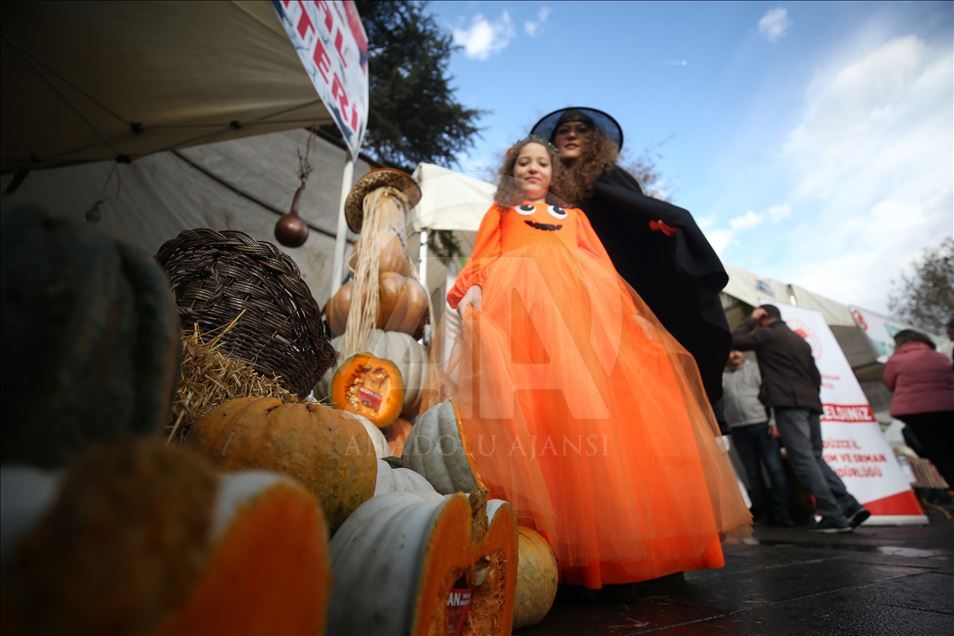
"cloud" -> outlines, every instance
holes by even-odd
[[[730,219],[727,227],[713,227],[714,223],[712,217],[707,217],[698,221],[699,227],[704,230],[706,236],[715,251],[721,255],[735,242],[736,235],[740,232],[760,226],[764,220],[763,215],[749,209],[743,214]]]
[[[491,22],[479,14],[474,16],[468,29],[455,28],[452,30],[454,43],[463,47],[468,58],[479,60],[487,59],[491,55],[499,52],[506,48],[515,36],[515,31],[508,11],[504,9],[499,20]]]
[[[954,233],[954,104],[954,60],[949,42],[935,47],[915,36],[898,37],[851,59],[821,68],[809,86],[800,119],[784,139],[782,159],[794,185],[787,199],[798,213],[798,222],[779,241],[777,252],[790,255],[783,266],[790,281],[837,300],[885,312],[892,279],[896,279],[924,247],[936,244]]]
[[[548,18],[552,10],[546,5],[543,5],[538,12],[536,20],[529,20],[524,23],[524,31],[531,37],[537,37]]]
[[[744,215],[736,217],[730,220],[730,228],[735,231],[756,227],[762,223],[762,217],[753,211],[749,210]]]
[[[770,219],[774,223],[778,223],[790,216],[791,212],[791,207],[787,204],[779,204],[770,207],[766,212]]]
[[[778,7],[768,10],[759,21],[758,26],[759,32],[767,38],[769,42],[774,43],[781,39],[792,24],[788,15],[787,9]]]

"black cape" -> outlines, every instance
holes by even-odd
[[[719,296],[729,278],[718,257],[688,211],[645,195],[634,177],[616,166],[612,171],[600,177],[594,185],[593,196],[581,205],[619,273],[638,293],[668,330],[694,357],[710,402],[714,403],[722,396],[722,372],[730,350],[731,336]],[[649,221],[661,221],[678,231],[673,236],[651,229]]]

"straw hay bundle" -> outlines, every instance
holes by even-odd
[[[183,442],[188,439],[193,424],[201,417],[229,399],[240,397],[274,397],[286,402],[300,402],[299,397],[282,387],[277,378],[268,378],[257,373],[245,362],[229,357],[218,350],[222,342],[222,336],[236,324],[245,310],[213,337],[211,333],[201,334],[196,324],[192,331],[182,330],[183,348],[179,384],[174,400],[170,419],[166,426],[167,442]]]

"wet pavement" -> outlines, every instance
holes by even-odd
[[[643,633],[781,635],[792,634],[855,634],[954,635],[954,521],[932,516],[930,526],[889,527],[863,526],[851,534],[827,535],[813,534],[802,528],[756,528],[753,543],[726,547],[726,568],[693,572],[644,583],[606,588],[596,593],[562,587],[553,608],[541,624],[514,633],[527,636],[593,635],[621,636]]]

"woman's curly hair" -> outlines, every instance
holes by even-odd
[[[534,136],[530,136],[519,141],[508,149],[498,174],[499,175],[498,186],[494,196],[494,201],[502,207],[511,207],[519,204],[524,201],[525,196],[513,174],[516,161],[522,149],[530,143],[537,143],[546,149],[551,161],[551,185],[558,179],[564,169],[560,160],[559,155],[555,147],[545,139]],[[551,203],[559,203],[548,192],[547,201]]]
[[[555,194],[573,206],[580,206],[592,196],[594,184],[599,177],[608,172],[615,166],[619,153],[618,149],[611,139],[595,125],[590,125],[586,140],[582,146],[581,155],[574,160],[564,161],[558,177],[556,173],[551,183],[551,188]]]

